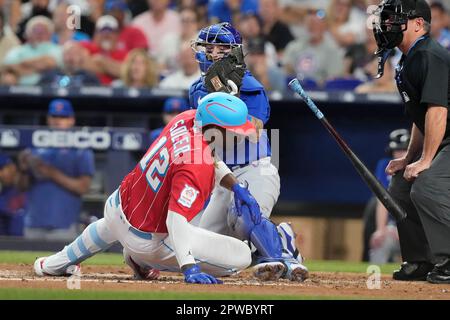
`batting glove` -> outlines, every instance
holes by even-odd
[[[240,184],[236,184],[232,186],[232,190],[234,193],[235,204],[239,217],[242,213],[242,205],[245,204],[249,208],[250,212],[251,218],[255,225],[259,224],[261,221],[261,213],[260,208],[255,198],[251,194],[246,186],[241,186]]]
[[[194,265],[184,271],[183,272],[183,273],[185,277],[185,282],[188,283],[209,284],[221,284],[224,283],[220,280],[206,273],[204,273],[200,271],[200,267],[198,265]]]

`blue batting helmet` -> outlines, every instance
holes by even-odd
[[[202,127],[209,125],[213,125],[218,126],[233,132],[245,135],[252,135],[256,130],[254,126],[248,119],[248,110],[246,104],[238,97],[222,92],[215,92],[207,95],[199,101],[199,104],[196,113],[195,120],[198,125]]]
[[[240,33],[228,22],[223,22],[225,23],[214,24],[204,28],[200,30],[197,38],[194,42],[195,47],[194,49],[196,58],[199,63],[202,72],[206,72],[208,68],[212,65],[213,61],[207,56],[205,51],[199,50],[198,51],[197,47],[204,47],[213,44],[228,45],[231,47],[238,46],[242,46],[242,41]]]

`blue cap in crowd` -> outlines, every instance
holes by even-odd
[[[48,115],[52,116],[63,117],[70,117],[74,116],[74,113],[73,108],[71,102],[65,99],[55,99],[50,102],[48,111]]]
[[[0,169],[1,169],[5,166],[11,163],[12,163],[12,161],[10,157],[5,154],[0,153]]]
[[[180,113],[190,109],[189,105],[186,99],[182,98],[170,98],[165,101],[163,109],[165,113],[171,113],[176,112]]]
[[[105,3],[104,8],[105,12],[107,12],[116,9],[123,11],[127,10],[128,8],[126,1],[122,0],[107,0]]]

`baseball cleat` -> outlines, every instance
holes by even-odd
[[[289,280],[297,282],[302,282],[309,278],[309,272],[306,266],[305,266],[300,263],[299,263],[297,259],[286,259],[283,261],[286,267],[286,272],[284,273],[282,277]]]
[[[393,273],[393,279],[401,281],[426,281],[428,273],[433,270],[434,265],[428,262],[403,262],[401,266],[400,270],[395,270]]]
[[[431,283],[436,284],[450,284],[450,258],[448,258],[440,264],[436,264],[432,271],[428,273],[426,280]]]
[[[124,258],[127,265],[130,266],[134,273],[134,279],[139,280],[157,280],[160,274],[159,270],[151,268],[146,268],[142,267],[135,262],[131,257],[131,256],[125,253],[124,254]]]
[[[296,235],[290,223],[282,222],[277,227],[278,232],[281,238],[283,249],[283,256],[287,257],[292,256],[301,264],[305,261],[304,260],[298,249],[296,247]]]
[[[81,268],[79,264],[75,265],[71,265],[65,268],[65,270],[61,272],[52,272],[48,270],[46,270],[44,266],[45,260],[48,257],[40,257],[35,260],[33,268],[34,269],[34,273],[38,276],[64,276],[79,275],[81,272]]]
[[[263,262],[258,264],[253,267],[253,273],[256,278],[262,281],[275,281],[279,279],[284,274],[286,269],[285,265],[281,262],[277,261],[273,262]]]

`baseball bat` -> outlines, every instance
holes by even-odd
[[[288,86],[295,92],[299,94],[304,101],[333,137],[350,160],[355,168],[372,191],[394,217],[398,222],[406,218],[406,213],[403,209],[392,197],[371,172],[367,168],[364,164],[354,153],[325,117],[323,113],[321,112],[302,87],[298,79],[294,79],[289,82]]]

